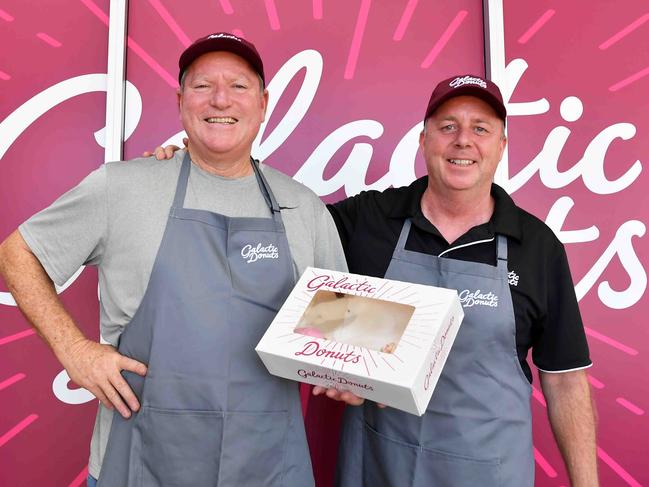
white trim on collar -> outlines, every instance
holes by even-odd
[[[480,240],[452,247],[442,252],[437,256],[440,257],[446,253],[451,252],[449,251],[455,250],[466,247],[483,243],[491,242],[495,240],[495,237],[493,237],[489,239]]]

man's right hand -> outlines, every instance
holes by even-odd
[[[52,349],[74,382],[90,391],[109,409],[115,408],[125,417],[130,417],[132,411],[137,411],[140,405],[132,390],[121,375],[123,369],[144,376],[148,368],[143,364],[118,353],[114,347],[87,340],[59,299],[54,284],[17,229],[0,246],[0,273],[20,309],[29,321]]]
[[[101,344],[84,338],[73,343],[66,352],[59,357],[69,376],[76,384],[88,390],[97,397],[104,406],[109,409],[115,408],[124,418],[129,418],[132,411],[139,411],[140,405],[137,398],[121,374],[122,369],[144,376],[148,369],[144,364],[120,354],[113,346]]]

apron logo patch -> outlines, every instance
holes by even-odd
[[[459,293],[459,298],[462,306],[466,308],[475,306],[498,307],[498,296],[491,292],[482,293],[480,290],[472,291],[465,289]]]
[[[244,260],[246,260],[246,263],[253,263],[261,259],[279,259],[279,254],[278,249],[275,245],[271,244],[264,246],[260,243],[259,243],[254,246],[252,244],[248,244],[243,247],[241,251],[241,255]]]
[[[510,271],[508,274],[508,284],[512,286],[517,286],[519,281],[519,277],[514,271]]]

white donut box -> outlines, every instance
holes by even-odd
[[[309,267],[299,280],[256,347],[256,351],[271,374],[296,381],[349,391],[364,398],[417,415],[424,413],[430,400],[464,316],[456,290],[441,288]]]

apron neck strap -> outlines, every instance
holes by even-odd
[[[180,173],[178,178],[176,190],[172,206],[176,208],[181,208],[183,207],[189,176],[191,165],[189,153],[187,150],[183,159],[181,166]]]
[[[397,244],[395,248],[395,252],[404,250],[407,239],[410,231],[411,225],[411,219],[407,218],[404,222],[401,231]]]
[[[259,167],[259,162],[251,157],[250,161],[254,171],[259,187],[264,198],[274,218],[280,212],[280,208],[268,183]]]
[[[508,257],[508,251],[507,238],[503,235],[497,235],[497,257],[499,266],[502,262],[506,265]]]
[[[183,208],[191,166],[191,162],[189,152],[186,152],[182,162],[172,207],[179,208]],[[263,174],[258,166],[259,162],[251,158],[250,160],[254,173],[262,194],[274,218],[280,212],[280,208]]]

